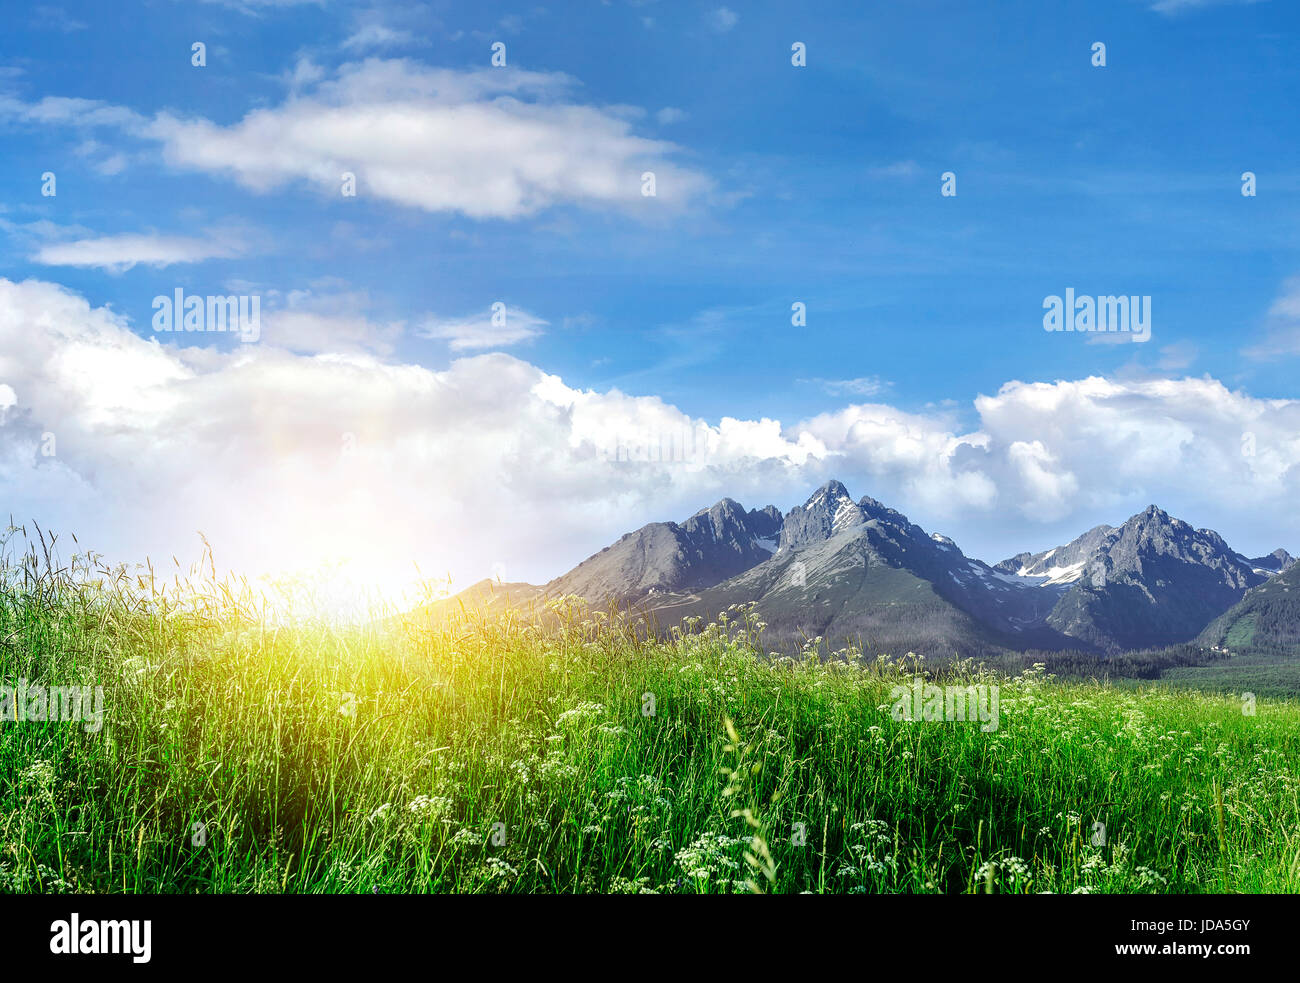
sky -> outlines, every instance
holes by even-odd
[[[127,0],[39,5],[11,14],[0,42],[0,507],[122,561],[198,555],[204,533],[222,566],[256,574],[347,562],[371,583],[404,584],[415,569],[465,585],[485,576],[545,582],[644,522],[685,518],[722,497],[788,509],[833,476],[988,561],[1060,544],[1101,522],[1115,524],[1154,503],[1251,555],[1300,544],[1300,128],[1300,10],[1283,0],[1142,0],[781,4],[617,0],[567,4]],[[1150,332],[1045,331],[1045,304],[1072,295],[1149,297]],[[158,330],[156,299],[255,297],[257,332]]]

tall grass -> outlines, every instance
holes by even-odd
[[[890,689],[926,671],[921,660],[809,648],[803,659],[771,658],[762,652],[761,625],[743,608],[656,642],[573,600],[558,603],[546,628],[505,615],[427,625],[392,618],[357,627],[277,624],[244,587],[201,576],[163,586],[151,571],[108,570],[91,555],[62,564],[46,537],[10,538],[0,569],[0,680],[104,686],[107,723],[97,734],[69,722],[0,724],[0,890],[124,892],[1252,892],[1300,890],[1300,720],[1295,703],[1260,701],[1252,717],[1235,697],[1057,682],[1035,669],[1005,679],[965,662],[929,674],[936,679],[1001,685],[1000,727],[988,734],[976,723],[895,721]]]

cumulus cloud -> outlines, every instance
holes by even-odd
[[[996,504],[997,489],[987,470],[989,463],[983,459],[987,440],[981,433],[956,434],[952,419],[946,416],[926,416],[908,413],[884,404],[854,404],[832,413],[821,414],[801,425],[828,448],[828,463],[846,473],[867,477],[874,488],[885,487],[936,514],[950,515],[990,509]]]
[[[1117,381],[1094,377],[1082,380],[1050,383],[1008,383],[995,395],[976,398],[975,405],[990,451],[1020,446],[1018,453],[998,462],[997,474],[1002,495],[1028,518],[1050,520],[1092,508],[1121,508],[1135,502],[1193,498],[1233,513],[1255,508],[1279,509],[1271,518],[1280,529],[1293,521],[1280,514],[1281,502],[1300,491],[1300,401],[1260,399],[1232,390],[1211,377]]]
[[[260,339],[263,344],[279,347],[301,354],[372,354],[378,356],[390,356],[406,327],[402,321],[378,321],[368,316],[369,298],[365,291],[309,290],[294,290],[283,296],[279,291],[261,291],[252,286],[237,283],[230,285],[233,293],[262,293],[266,299],[266,310],[262,312]]]
[[[372,347],[335,352],[276,344],[186,348],[139,336],[123,318],[53,283],[0,281],[0,479],[9,512],[78,534],[83,543],[121,558],[194,556],[200,529],[216,547],[219,562],[250,572],[306,566],[347,556],[373,570],[376,583],[414,568],[473,581],[502,563],[512,576],[546,580],[645,521],[683,517],[727,494],[750,506],[794,504],[832,475],[928,524],[939,519],[964,548],[987,526],[1011,518],[1019,540],[1005,543],[1007,555],[1026,546],[1027,530],[1062,521],[1075,535],[1098,509],[1117,522],[1153,501],[1233,538],[1243,530],[1273,545],[1298,545],[1294,502],[1300,492],[1300,401],[1257,399],[1210,378],[1012,382],[973,401],[974,426],[962,426],[958,410],[916,414],[883,404],[854,404],[804,420],[696,418],[655,396],[581,389],[503,352],[459,358],[440,371],[398,361]],[[287,307],[304,331],[326,316],[313,295]]]
[[[234,348],[183,348],[141,337],[119,316],[51,283],[0,281],[0,385],[7,387],[0,425],[0,476],[10,511],[74,532],[101,550],[124,557],[188,555],[201,529],[218,548],[219,560],[246,571],[297,567],[339,556],[361,558],[378,571],[409,573],[413,558],[431,572],[484,577],[493,561],[536,574],[568,563],[576,542],[592,549],[626,522],[665,507],[692,512],[714,466],[721,478],[744,471],[747,464],[808,458],[774,421],[725,421],[710,427],[655,398],[580,391],[524,362],[499,353],[459,359],[440,372],[359,352],[303,355],[268,343]],[[706,427],[716,456],[671,470],[659,463],[617,464],[619,441],[694,426]],[[58,453],[43,457],[41,435],[54,435]]]

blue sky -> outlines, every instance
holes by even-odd
[[[1300,483],[1294,406],[1300,351],[1300,143],[1295,122],[1300,14],[1289,2],[1052,2],[859,4],[673,3],[492,4],[184,3],[157,0],[118,7],[64,2],[13,15],[0,49],[0,276],[56,284],[150,342],[155,295],[259,293],[268,328],[256,358],[279,345],[310,381],[260,380],[244,399],[281,407],[294,391],[325,399],[315,372],[332,353],[453,375],[458,359],[500,379],[497,351],[576,392],[657,402],[723,432],[723,420],[778,421],[787,446],[806,430],[825,445],[810,455],[724,440],[709,468],[646,468],[572,494],[575,467],[521,462],[517,434],[490,479],[515,486],[493,509],[527,517],[528,530],[483,548],[535,580],[557,573],[618,533],[651,519],[680,518],[722,494],[788,508],[830,475],[903,510],[986,560],[1052,544],[1102,520],[1117,523],[1152,500],[1252,552],[1300,542],[1285,505]],[[78,448],[57,494],[11,470],[19,504],[47,506],[82,529],[89,500],[125,497],[130,459],[94,457],[106,424],[88,408],[40,395],[60,357],[51,347],[41,365],[0,362],[29,442],[58,415]],[[1152,297],[1152,341],[1112,344],[1042,330],[1043,299],[1066,291]],[[1007,383],[1078,383],[1094,377],[1118,388],[1104,398],[1074,391],[1046,408],[1027,391],[999,399]],[[166,538],[140,514],[115,547],[161,549]],[[225,360],[252,357],[227,335],[186,336],[185,342]],[[374,425],[370,446],[410,456],[405,423]],[[247,417],[211,422],[225,451],[250,435]],[[482,322],[499,300],[522,333],[494,334]],[[1097,397],[1112,437],[1077,430]],[[477,571],[487,560],[466,542],[446,563]],[[1269,459],[1231,462],[1247,430]],[[442,496],[459,515],[475,493],[459,482]],[[496,433],[479,417],[420,423]],[[188,374],[219,371],[193,353],[176,357]],[[886,406],[853,430],[846,406]],[[473,468],[462,452],[425,477]],[[1097,478],[1119,454],[1130,462],[1109,485]],[[569,494],[575,512],[557,518],[545,503]],[[358,174],[358,195],[339,194],[341,170]],[[657,172],[657,197],[638,193],[645,169]],[[807,305],[807,326],[791,326],[791,303]],[[957,196],[940,196],[945,171],[956,173]],[[57,175],[57,196],[41,197],[43,173]],[[806,44],[807,66],[790,65],[794,41]],[[506,44],[506,68],[489,65],[496,41]],[[1241,195],[1243,171],[1256,174],[1257,196]],[[206,66],[191,65],[192,43],[206,44]],[[1091,64],[1095,41],[1106,44],[1106,67]],[[402,510],[371,488],[384,511]]]

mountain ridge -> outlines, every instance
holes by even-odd
[[[1284,548],[1252,560],[1232,550],[1215,530],[1195,528],[1153,504],[1118,526],[1097,525],[1062,546],[1036,553],[1020,553],[994,565],[966,556],[950,537],[927,532],[901,512],[867,496],[855,501],[841,482],[832,478],[783,515],[773,506],[749,510],[728,496],[680,522],[652,522],[632,531],[543,586],[511,585],[509,593],[534,600],[576,595],[594,604],[627,606],[649,621],[674,623],[691,614],[708,619],[732,605],[753,602],[773,637],[792,643],[804,637],[867,637],[877,649],[885,644],[961,655],[992,650],[1077,649],[1104,657],[1121,651],[1189,642],[1254,589],[1297,565]]]

